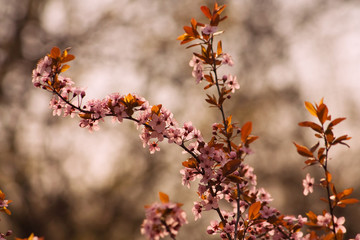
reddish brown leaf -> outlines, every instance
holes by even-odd
[[[323,130],[321,126],[313,122],[309,121],[303,121],[305,122],[301,122],[297,125],[304,127],[309,127],[313,129],[315,131],[321,134],[322,132],[323,134]]]
[[[52,48],[50,53],[50,57],[54,59],[55,59],[61,56],[61,52],[60,48],[59,48],[55,46],[55,47]]]
[[[224,176],[227,176],[237,170],[240,164],[241,164],[241,160],[239,159],[233,159],[235,160],[231,160],[225,164],[222,168],[222,172]]]
[[[246,180],[239,176],[232,174],[231,174],[226,177],[226,178],[230,180],[232,182],[240,184],[244,183]]]
[[[307,213],[305,214],[310,218],[308,219],[312,222],[316,222],[317,220],[317,215],[311,211],[310,211]]]
[[[259,138],[258,136],[251,135],[247,137],[246,144],[249,144],[253,142]]]
[[[345,205],[358,203],[359,201],[360,200],[353,198],[351,198],[347,199],[343,199],[336,204],[340,206],[341,204]]]
[[[259,211],[260,211],[261,206],[261,202],[258,201],[258,202],[253,203],[249,208],[248,215],[250,220],[253,220],[259,217],[260,215]]]
[[[164,203],[168,203],[169,201],[169,196],[166,194],[162,192],[159,192],[159,197],[161,202]]]
[[[335,119],[329,123],[328,128],[329,129],[330,129],[334,126],[345,120],[347,118],[337,118]]]
[[[311,166],[309,165],[313,165],[317,164],[317,160],[313,158],[311,159],[309,159],[305,161],[305,164]]]
[[[307,157],[313,157],[313,153],[306,147],[301,145],[299,145],[294,142],[293,142],[297,149],[297,152],[301,155]]]
[[[197,21],[193,18],[192,17],[191,22],[192,28],[195,29],[197,28]]]
[[[69,54],[66,55],[66,56],[61,59],[61,63],[65,63],[70,61],[76,58],[74,57],[76,56]]]
[[[212,17],[212,16],[211,12],[209,8],[205,6],[201,6],[200,10],[201,8],[201,10],[208,19],[211,19]]]
[[[223,42],[219,41],[217,47],[217,54],[218,56],[222,54],[222,43]]]
[[[353,188],[347,188],[349,189],[345,189],[343,192],[344,196],[348,196],[353,192]]]
[[[320,105],[317,110],[317,114],[318,118],[321,123],[322,124],[326,123],[325,122],[328,118],[328,109],[326,105],[324,104],[320,104]]]
[[[244,144],[245,143],[252,130],[252,122],[247,122],[242,126],[241,131],[241,140]]]
[[[344,135],[342,136],[341,136],[335,139],[332,144],[334,145],[338,143],[345,145],[349,147],[350,146],[344,143],[342,142],[348,140],[349,140],[352,138],[347,136],[349,135]]]
[[[188,26],[184,26],[183,28],[184,30],[189,36],[194,37],[195,37],[195,35],[193,31],[193,28]]]
[[[198,164],[195,158],[190,158],[186,161],[182,162],[182,164],[184,167],[191,168],[195,168],[199,165]]]
[[[222,12],[226,7],[226,5],[224,5],[220,7],[216,10],[216,13],[221,14]]]

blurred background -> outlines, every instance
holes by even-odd
[[[87,87],[87,99],[102,98],[111,92],[136,93],[145,97],[152,104],[160,104],[172,111],[180,124],[190,119],[209,140],[211,123],[220,121],[218,112],[207,107],[203,85],[195,86],[188,63],[195,49],[186,50],[175,38],[183,33],[182,26],[189,25],[191,17],[205,21],[200,9],[201,5],[213,6],[214,1],[194,0],[76,0],[0,0],[0,189],[14,202],[10,204],[11,216],[1,215],[0,233],[12,229],[17,237],[26,237],[33,233],[51,240],[72,239],[78,240],[109,239],[144,239],[140,234],[140,226],[144,216],[144,205],[157,201],[159,191],[168,193],[172,201],[185,203],[189,224],[182,229],[177,239],[212,239],[204,233],[212,213],[206,213],[196,223],[190,210],[196,198],[195,187],[189,190],[181,185],[180,165],[186,158],[177,146],[163,144],[161,151],[152,156],[143,148],[135,126],[130,121],[116,126],[108,119],[98,132],[92,133],[78,127],[78,119],[53,117],[48,105],[51,95],[34,88],[31,82],[31,72],[38,60],[54,46],[71,47],[76,58],[67,74],[80,86]],[[303,196],[302,180],[308,171],[319,180],[321,170],[316,167],[303,169],[305,160],[297,154],[292,141],[309,146],[316,143],[311,130],[298,127],[297,122],[312,119],[304,107],[303,101],[318,102],[323,96],[333,117],[348,117],[334,130],[337,135],[348,134],[353,137],[349,142],[350,149],[339,145],[332,150],[330,168],[338,190],[354,187],[353,197],[359,198],[360,114],[360,2],[356,0],[324,0],[284,1],[245,0],[241,1],[217,1],[228,6],[225,13],[229,18],[221,25],[225,32],[221,37],[224,51],[232,55],[236,66],[222,69],[223,73],[237,75],[241,88],[225,106],[226,112],[241,124],[247,121],[253,121],[253,132],[261,138],[252,145],[255,152],[247,161],[254,168],[258,178],[258,186],[266,188],[274,198],[273,205],[286,214],[303,214],[311,209],[319,213],[327,206],[318,199],[323,195],[320,187],[315,187],[315,193],[307,197]],[[347,238],[352,238],[359,232],[360,210],[357,204],[336,211],[337,216],[346,216]]]

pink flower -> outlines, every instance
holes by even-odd
[[[149,143],[149,150],[152,155],[153,153],[154,155],[155,151],[160,151],[160,148],[156,142],[151,142],[153,143]]]
[[[226,81],[226,85],[230,88],[231,88],[232,93],[236,92],[235,91],[235,89],[239,89],[240,87],[239,83],[237,81],[237,77],[235,76],[233,76],[229,74],[227,79]]]
[[[195,65],[192,72],[192,76],[195,77],[197,85],[199,82],[200,84],[200,82],[203,78],[204,74],[203,73],[203,68],[202,64],[199,64]]]
[[[202,207],[198,202],[194,202],[194,205],[192,209],[192,213],[193,213],[195,217],[195,221],[199,219],[200,218],[201,218]]]
[[[311,178],[310,174],[309,173],[305,176],[307,177],[303,180],[303,185],[304,189],[303,193],[305,196],[309,194],[309,192],[311,193],[313,192],[314,178]]]
[[[205,27],[202,27],[201,30],[203,34],[209,35],[215,33],[217,30],[217,26],[205,25]]]
[[[96,131],[100,129],[100,127],[98,125],[98,120],[86,119],[82,119],[79,124],[80,127],[84,128],[88,128],[90,132]]]
[[[214,220],[211,220],[213,221],[210,221],[210,226],[207,227],[207,233],[211,235],[213,235],[217,233],[220,229],[218,221]]]
[[[233,66],[234,65],[233,61],[231,57],[228,53],[224,53],[222,56],[222,64],[226,64],[230,66]]]
[[[274,199],[272,199],[270,194],[267,192],[266,191],[264,188],[260,188],[257,194],[257,200],[260,200],[262,202],[268,203],[272,201]]]
[[[159,116],[155,114],[153,114],[152,117],[152,119],[149,124],[153,130],[159,133],[161,133],[165,130],[166,124],[163,117],[161,115]]]
[[[265,206],[260,211],[260,212],[263,218],[268,218],[275,215],[277,212],[278,211],[274,208],[269,207]]]
[[[179,204],[169,202],[167,203],[155,203],[150,206],[146,208],[146,218],[141,226],[141,233],[149,239],[159,239],[164,237],[170,234],[174,239],[178,232],[179,228],[183,225],[187,223],[186,217],[186,213],[181,209]]]
[[[190,59],[189,65],[190,67],[194,67],[199,64],[201,64],[201,62],[200,58],[199,58],[194,55],[193,56],[191,60]]]
[[[182,177],[182,185],[187,186],[189,189],[190,187],[190,182],[195,180],[196,178],[196,174],[193,172],[196,170],[192,169],[186,168],[185,169],[181,169],[180,172],[183,176]]]
[[[317,218],[317,225],[322,226],[323,226],[327,227],[331,222],[331,214],[329,213],[325,213],[325,215],[318,215]]]
[[[346,229],[343,225],[345,221],[345,218],[343,217],[338,218],[334,217],[335,228],[335,232],[338,232],[340,229],[342,233],[346,233]]]

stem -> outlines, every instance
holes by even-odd
[[[325,162],[322,166],[325,172],[326,185],[327,195],[329,207],[330,212],[331,216],[332,225],[332,229],[331,229],[334,234],[335,240],[337,240],[335,227],[335,223],[334,208],[332,207],[331,200],[331,196],[329,184],[327,171],[328,157],[328,153],[330,149],[331,146],[328,146],[328,143],[325,135],[324,134],[325,152]]]
[[[171,231],[169,227],[166,223],[165,220],[161,220],[161,223],[165,226],[166,230],[169,234],[169,237],[170,235],[171,239],[176,240],[176,239],[175,235],[171,233]]]
[[[216,62],[213,46],[213,35],[210,39],[209,43],[211,47],[212,61],[213,59],[212,67],[212,71],[214,74],[215,79],[216,83],[216,86],[219,98],[220,98],[221,94],[218,78]],[[236,220],[234,234],[234,240],[238,239],[237,238],[237,230],[240,219],[240,188],[239,184],[236,184],[237,190],[236,206],[237,208]],[[225,133],[227,133],[227,128],[226,117],[224,111],[223,105],[222,103],[218,106],[221,113],[222,118],[224,126]],[[228,139],[226,139],[229,151],[230,152],[232,151],[231,142],[228,136],[225,137]],[[227,234],[229,240],[231,240],[231,238],[230,234]]]

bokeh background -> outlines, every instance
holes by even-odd
[[[177,146],[163,144],[160,152],[150,155],[138,138],[139,133],[133,123],[113,124],[108,119],[99,132],[91,133],[78,127],[78,119],[53,117],[48,105],[50,94],[32,87],[31,72],[39,58],[49,52],[52,46],[71,47],[77,58],[66,75],[71,76],[77,85],[87,87],[88,98],[102,98],[110,92],[138,93],[154,104],[160,103],[173,112],[179,123],[189,120],[209,139],[211,123],[219,121],[219,113],[209,108],[204,100],[205,94],[200,85],[195,87],[188,62],[193,50],[186,50],[175,38],[183,33],[182,26],[188,25],[191,17],[205,21],[200,9],[201,4],[212,6],[214,1],[194,0],[75,0],[0,0],[0,188],[13,202],[10,207],[12,216],[1,215],[0,233],[12,229],[17,237],[28,237],[32,232],[51,240],[71,239],[143,239],[139,230],[144,214],[143,206],[158,200],[158,190],[168,193],[172,201],[183,202],[190,223],[181,230],[178,239],[212,239],[204,233],[212,213],[205,213],[200,221],[194,222],[191,211],[192,203],[196,199],[195,188],[189,190],[181,185],[180,166],[186,157]],[[330,169],[339,190],[354,186],[354,197],[360,198],[359,178],[360,134],[360,2],[356,0],[316,0],[290,1],[240,0],[218,2],[229,5],[225,13],[229,18],[221,25],[225,32],[221,37],[224,50],[233,56],[236,66],[223,70],[238,76],[241,88],[224,107],[240,123],[252,120],[254,133],[261,137],[253,146],[255,154],[248,158],[248,163],[255,168],[259,186],[266,188],[275,199],[273,205],[286,214],[302,214],[311,209],[319,213],[326,205],[319,200],[322,190],[315,187],[315,193],[307,197],[302,195],[302,180],[308,171],[319,179],[320,168],[304,168],[303,158],[297,154],[292,141],[311,146],[316,142],[310,130],[299,128],[297,122],[312,119],[303,106],[304,101],[319,102],[323,96],[334,118],[347,116],[346,121],[337,127],[336,134],[350,134],[350,149],[340,146],[335,148],[331,156]],[[360,211],[357,203],[345,209],[338,209],[337,215],[346,215],[347,239],[360,232]]]

